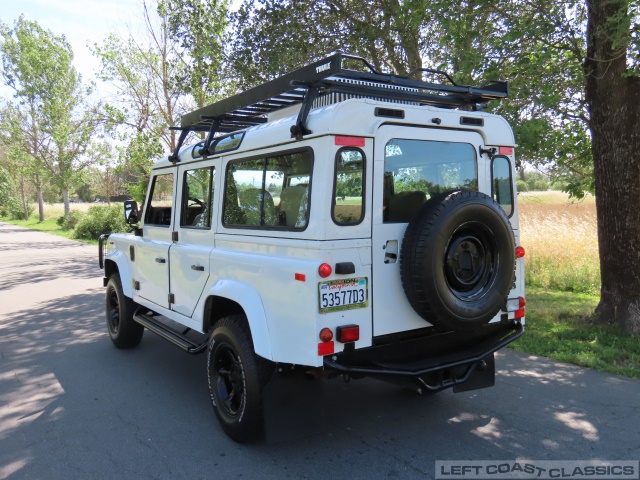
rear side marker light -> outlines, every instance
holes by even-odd
[[[499,154],[502,155],[513,155],[514,151],[514,148],[512,147],[506,147],[502,146],[500,147],[499,148]]]
[[[324,278],[329,277],[332,273],[332,266],[326,263],[324,263],[319,266],[318,271],[320,277]]]
[[[515,250],[516,256],[517,258],[521,258],[525,256],[525,250],[522,246],[518,246]]]
[[[341,136],[335,136],[335,145],[341,146],[364,147],[365,145],[365,138],[361,137]]]
[[[342,343],[348,343],[355,342],[359,340],[359,325],[349,325],[347,326],[341,326],[336,329],[337,340]]]

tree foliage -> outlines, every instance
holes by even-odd
[[[376,69],[406,75],[417,66],[448,71],[458,83],[479,84],[491,79],[509,79],[511,89],[510,99],[492,106],[492,110],[505,116],[514,127],[518,143],[518,159],[548,169],[565,182],[565,188],[577,197],[594,188],[587,126],[588,118],[584,98],[582,61],[584,57],[586,9],[580,0],[571,0],[557,3],[546,0],[511,0],[500,2],[481,0],[464,0],[459,2],[418,0],[369,2],[364,0],[317,0],[306,2],[291,0],[246,0],[232,19],[233,33],[231,41],[230,64],[242,87],[249,87],[298,67],[333,50],[350,52],[368,59]]]
[[[227,23],[227,0],[158,0],[158,15],[166,21],[168,37],[173,41],[179,51],[175,58],[177,75],[172,78],[174,90],[192,96],[197,107],[201,107],[217,99],[224,78],[222,74],[223,56],[223,36]]]

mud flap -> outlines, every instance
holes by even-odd
[[[306,370],[277,367],[272,377],[263,390],[263,401],[266,443],[275,443],[293,440],[321,433],[325,430],[324,395],[324,379],[313,379],[306,375]]]
[[[483,358],[474,368],[476,369],[471,373],[469,377],[465,382],[458,384],[453,387],[453,391],[457,393],[467,391],[479,389],[494,386],[495,382],[495,362],[494,355],[493,353]]]

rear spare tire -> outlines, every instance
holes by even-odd
[[[467,331],[476,329],[491,320],[504,305],[515,280],[515,242],[509,220],[502,208],[488,196],[483,193],[463,190],[451,192],[435,197],[425,203],[409,223],[403,239],[400,255],[400,269],[403,288],[410,304],[420,316],[434,325],[457,331]]]

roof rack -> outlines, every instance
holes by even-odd
[[[508,82],[492,81],[477,87],[456,84],[448,74],[442,71],[420,68],[413,70],[406,76],[380,73],[368,62],[359,56],[338,52],[292,72],[241,93],[181,116],[181,127],[174,127],[182,132],[177,147],[169,160],[178,161],[178,153],[189,131],[208,132],[204,152],[217,133],[231,132],[267,122],[267,114],[302,103],[296,123],[291,128],[292,136],[299,139],[310,133],[306,126],[306,119],[312,107],[333,102],[326,96],[333,95],[340,99],[364,97],[415,105],[432,105],[448,108],[470,107],[476,110],[483,108],[488,101],[506,98],[508,94]],[[449,83],[431,83],[411,78],[421,73],[429,73],[445,77]],[[364,71],[343,68],[344,59],[360,62]]]

